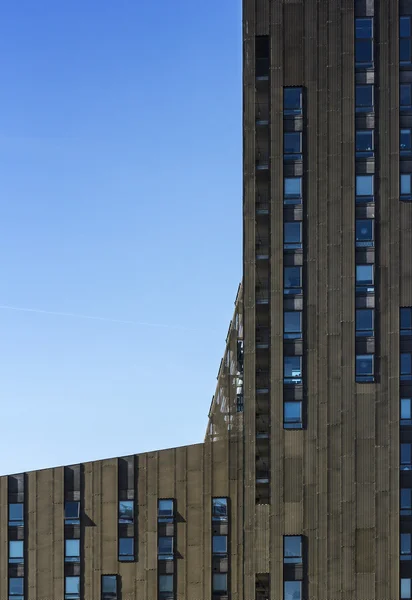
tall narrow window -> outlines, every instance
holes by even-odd
[[[302,204],[302,177],[284,177],[284,204]]]
[[[296,87],[292,87],[290,88],[284,88],[284,92],[283,109],[284,115],[294,115],[292,116],[302,115],[303,107],[302,88]]]
[[[294,131],[292,132],[284,132],[284,161],[294,160],[302,160],[302,133]]]
[[[412,307],[402,307],[400,310],[400,332],[401,336],[412,336]]]
[[[399,37],[399,55],[400,65],[408,66],[411,65],[411,16],[400,16]]]
[[[355,35],[356,39],[355,44],[356,67],[369,68],[373,66],[373,18],[369,17],[357,18],[355,21]]]
[[[120,600],[118,594],[118,575],[102,575],[101,584],[101,600]]]
[[[369,158],[374,156],[374,131],[370,129],[368,130],[356,130],[356,158]]]
[[[303,540],[302,536],[284,536],[283,568],[284,578],[284,600],[303,600],[302,591],[303,583],[303,579],[305,575],[305,568],[303,552]]]
[[[400,400],[400,426],[408,426],[412,425],[412,399],[410,398],[402,397]]]
[[[412,130],[409,128],[402,128],[400,131],[400,152],[401,156],[410,156],[412,149]]]
[[[408,111],[412,110],[412,83],[400,83],[400,111]]]
[[[367,84],[363,85],[356,85],[355,94],[355,108],[357,113],[366,112],[373,112],[374,108],[374,86],[371,84]]]
[[[400,173],[400,199],[403,201],[410,201],[412,198],[412,185],[411,181],[412,175],[411,173]]]

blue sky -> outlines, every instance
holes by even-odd
[[[137,0],[3,1],[0,7],[0,395],[1,407],[0,474],[9,473],[193,443],[202,440],[237,287],[241,277],[241,8],[239,0],[210,0],[206,3],[185,0],[146,2]]]

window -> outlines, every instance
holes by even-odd
[[[400,443],[400,469],[403,471],[407,471],[411,470],[412,466],[412,443]]]
[[[365,158],[374,156],[374,134],[373,130],[357,130],[356,133],[356,156]]]
[[[412,580],[409,578],[401,578],[400,583],[400,594],[401,600],[407,599],[411,599],[412,598],[411,591],[412,593],[411,582]]]
[[[411,180],[412,174],[410,173],[402,173],[400,176],[400,194],[401,200],[411,200],[412,198],[412,191]]]
[[[401,353],[400,356],[400,366],[401,380],[411,380],[412,378],[412,354],[410,353]]]
[[[409,128],[402,128],[400,131],[400,154],[403,155],[407,155],[411,154],[412,146],[412,140],[411,129]]]
[[[302,424],[302,403],[299,401],[284,401],[284,429],[301,429],[303,425]]]
[[[65,524],[80,524],[80,502],[69,501],[65,503]]]
[[[117,575],[103,575],[101,581],[101,600],[118,600],[117,583]]]
[[[302,546],[302,540],[301,536],[284,536],[284,563],[303,563]]]
[[[134,500],[128,500],[126,501],[119,501],[119,523],[129,523],[129,524],[134,522]]]
[[[65,600],[80,600],[80,576],[69,576],[65,578]]]
[[[228,502],[227,498],[213,498],[212,503],[212,521],[228,521]]]
[[[175,539],[171,536],[159,536],[158,541],[158,558],[165,560],[165,559],[172,560],[174,556],[173,543]]]
[[[302,600],[302,581],[284,581],[284,600]]]
[[[80,562],[80,539],[65,539],[65,562]]]
[[[373,112],[374,102],[374,89],[372,84],[367,84],[365,85],[356,85],[355,95],[356,107],[356,112]]]
[[[411,18],[408,16],[400,16],[399,38],[400,36],[399,45],[399,55],[400,65],[407,65],[411,64]]]
[[[401,426],[405,426],[412,425],[412,398],[400,398],[400,422]]]
[[[404,516],[412,516],[412,488],[401,488],[400,499],[400,514]]]
[[[400,335],[412,335],[412,307],[401,307],[400,310]]]
[[[174,503],[173,499],[162,499],[158,501],[158,522],[173,522],[174,516]]]
[[[173,593],[174,589],[174,586],[173,575],[159,575],[158,581],[159,585],[159,593],[162,594],[168,594]]]
[[[374,202],[374,175],[356,175],[356,203]]]
[[[356,247],[374,247],[374,219],[356,219]]]
[[[302,160],[302,132],[284,132],[284,160]]]
[[[302,177],[284,177],[284,204],[302,204]]]
[[[302,99],[302,88],[294,87],[289,88],[284,88],[284,94],[283,109],[284,115],[302,115],[302,108],[303,104]]]
[[[24,503],[9,503],[9,526],[20,526],[24,525]]]
[[[214,535],[212,539],[212,550],[213,554],[227,554],[227,536],[223,535]]]
[[[15,600],[23,600],[24,594],[24,577],[9,577],[9,597]]]
[[[412,552],[411,537],[412,537],[410,533],[401,533],[400,536],[400,548],[401,560],[411,560],[412,558]]]
[[[302,384],[302,356],[284,356],[284,383],[289,384]]]
[[[364,264],[362,265],[356,265],[356,291],[364,293],[374,293],[374,265],[368,264]]]
[[[355,46],[356,66],[369,67],[373,67],[373,18],[357,18],[355,21],[355,38],[356,36]]]
[[[128,537],[126,538],[119,538],[119,561],[134,561],[134,538]]]
[[[403,111],[412,110],[412,83],[400,83],[400,110]]]
[[[374,309],[356,309],[356,336],[369,337],[374,336]]]
[[[302,267],[297,266],[284,267],[284,295],[293,295],[302,294]]]
[[[213,591],[214,593],[218,593],[225,594],[226,593],[228,589],[227,582],[227,574],[225,573],[214,573],[213,576]]]
[[[9,541],[9,563],[24,563],[24,541]]]
[[[302,249],[302,223],[297,221],[293,222],[288,222],[284,223],[284,249]]]
[[[373,353],[368,355],[356,355],[356,382],[370,382],[374,381],[374,357]]]
[[[284,339],[298,339],[302,338],[302,311],[284,311]]]

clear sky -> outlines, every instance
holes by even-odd
[[[128,454],[202,441],[241,271],[241,0],[209,0],[203,3],[184,0],[145,2],[138,0],[3,0],[0,4],[0,394],[1,409],[0,473],[3,474]]]

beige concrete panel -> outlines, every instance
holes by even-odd
[[[53,469],[53,539],[52,543],[53,563],[53,598],[64,598],[64,469],[61,467]]]
[[[375,489],[374,484],[357,484],[356,489],[357,496],[356,511],[356,525],[358,529],[365,528],[369,529],[375,527]]]
[[[255,572],[260,573],[265,573],[269,572],[270,564],[270,554],[269,550],[270,546],[270,531],[269,527],[270,507],[269,505],[256,505],[255,539]]]
[[[158,470],[159,468],[158,493],[160,498],[175,497],[175,449],[167,449],[169,450],[162,451],[158,453]]]
[[[375,589],[374,574],[368,574],[362,573],[356,575],[356,588],[357,598],[364,600],[376,600],[375,593]]]
[[[374,529],[356,529],[356,573],[373,573],[375,569],[375,554],[372,549],[374,546]]]
[[[285,534],[297,535],[301,535],[303,530],[303,502],[291,502],[285,501],[285,506],[284,510],[285,520],[284,524]]]

